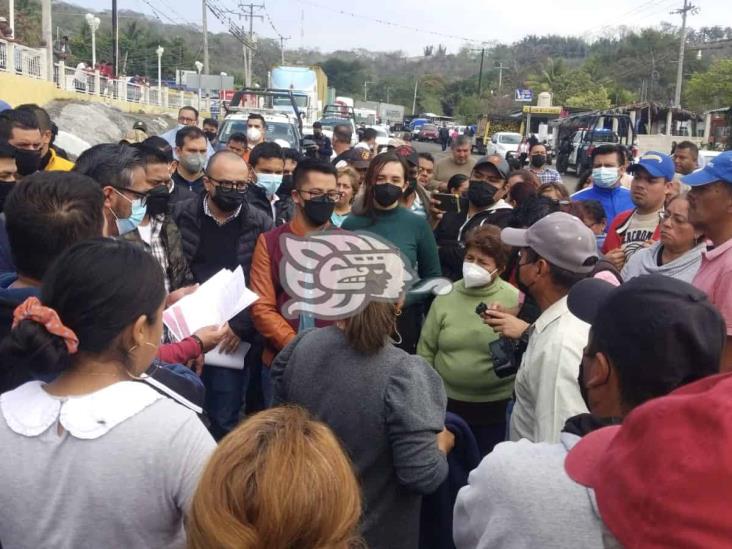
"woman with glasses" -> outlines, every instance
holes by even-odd
[[[662,274],[691,283],[701,264],[701,255],[705,247],[700,233],[688,222],[688,201],[683,194],[670,199],[664,211],[660,213],[660,240],[649,247],[641,249],[631,256],[621,272],[622,279],[626,281],[637,276],[655,273]]]
[[[401,251],[402,256],[417,273],[421,280],[433,279],[442,275],[435,238],[425,218],[418,215],[400,206],[400,200],[408,186],[408,167],[405,161],[395,153],[387,152],[376,156],[371,162],[365,177],[363,195],[363,206],[358,213],[354,211],[344,222],[342,227],[347,230],[372,233],[390,242]],[[396,337],[398,345],[406,351],[414,355],[419,337],[424,313],[423,301],[426,294],[418,297],[414,294],[408,294],[404,305],[399,312]]]

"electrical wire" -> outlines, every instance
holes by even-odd
[[[440,37],[461,40],[465,42],[479,44],[495,44],[498,42],[491,40],[481,40],[429,30],[423,28],[410,26],[365,15],[359,14],[342,9],[324,5],[308,0],[297,0],[299,3],[321,9],[358,19],[367,20],[386,26],[408,30]]]

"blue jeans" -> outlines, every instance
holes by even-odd
[[[262,399],[266,407],[271,406],[272,398],[272,393],[270,371],[268,367],[262,366],[258,368],[256,364],[248,364],[242,370],[206,365],[203,370],[202,379],[206,388],[205,409],[210,422],[209,430],[214,438],[218,441],[235,428],[240,419],[240,412],[246,404],[247,387],[253,380],[252,376],[258,373],[261,381]],[[262,361],[257,361],[260,365]]]

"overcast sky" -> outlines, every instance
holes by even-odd
[[[324,51],[360,48],[376,51],[402,50],[411,55],[420,55],[425,45],[442,43],[448,46],[448,51],[455,51],[469,39],[476,48],[483,41],[514,42],[529,34],[553,34],[581,36],[595,38],[621,25],[636,27],[655,26],[664,21],[680,25],[680,16],[668,13],[683,6],[683,0],[614,0],[610,2],[593,2],[585,0],[525,0],[521,2],[502,0],[372,0],[365,2],[349,2],[334,0],[241,0],[265,3],[266,9],[258,11],[265,19],[255,21],[255,32],[265,37],[276,38],[278,34],[291,37],[286,47],[317,47]],[[155,15],[168,24],[172,21],[200,24],[202,0],[118,0],[118,7]],[[732,27],[732,2],[725,0],[692,0],[701,9],[700,14],[689,16],[689,25],[695,27],[719,25]],[[80,5],[97,9],[112,2],[102,0],[70,0]],[[228,29],[209,12],[209,30],[219,32]],[[216,5],[229,10],[237,10],[238,0],[212,0]],[[248,28],[248,22],[227,14],[237,23]],[[403,27],[379,23],[377,19]]]

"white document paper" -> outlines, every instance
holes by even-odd
[[[204,283],[192,294],[186,296],[164,311],[163,318],[165,324],[173,335],[179,340],[188,337],[201,328],[209,326],[218,326],[230,320],[257,300],[259,296],[247,288],[241,265],[234,271],[223,269]]]
[[[251,346],[250,344],[242,341],[239,346],[236,352],[232,354],[225,354],[220,351],[219,347],[205,354],[205,364],[215,366],[241,370],[244,368],[244,360]]]

